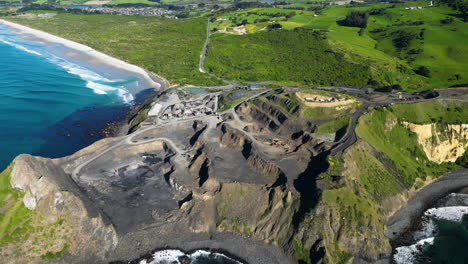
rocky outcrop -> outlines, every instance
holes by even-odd
[[[288,190],[282,187],[270,188],[253,184],[235,183],[216,183],[211,180],[210,184],[206,184],[206,191],[212,195],[205,196],[205,201],[211,201],[204,204],[204,212],[215,212],[214,214],[206,219],[214,219],[214,223],[218,230],[238,233],[252,238],[256,240],[266,242],[281,247],[286,247],[289,239],[293,232],[292,217],[298,208],[298,193],[294,191]],[[210,203],[214,206],[213,211],[209,207]]]
[[[14,166],[11,175],[11,183],[12,187],[25,193],[23,200],[25,206],[31,210],[38,211],[46,223],[56,223],[59,219],[63,219],[72,230],[69,234],[67,251],[70,258],[69,263],[78,263],[82,262],[86,259],[93,259],[97,260],[105,258],[106,254],[114,249],[118,241],[116,231],[105,216],[99,212],[68,175],[61,168],[57,166],[49,159],[35,157],[28,155],[20,155],[14,161]]]
[[[238,148],[242,148],[246,142],[246,140],[244,136],[240,136],[236,131],[231,128],[230,128],[223,124],[221,128],[221,130],[223,133],[220,139],[220,146],[226,148],[234,148],[234,149]]]
[[[444,125],[434,124],[428,124],[420,125],[407,122],[403,122],[404,125],[417,135],[418,142],[421,146],[426,154],[429,160],[437,163],[448,162],[455,162],[458,158],[462,156],[468,147],[468,124],[448,124]]]

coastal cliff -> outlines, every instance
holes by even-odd
[[[68,175],[59,167],[54,164],[51,160],[27,155],[20,155],[13,162],[9,169],[2,173],[2,182],[10,181],[12,189],[6,189],[2,207],[2,223],[7,224],[2,231],[2,253],[0,257],[3,263],[18,263],[31,262],[40,263],[50,259],[64,257],[68,263],[80,263],[97,259],[103,259],[108,252],[114,249],[117,243],[117,235],[115,229],[105,216],[97,210]]]
[[[49,260],[71,263],[101,263],[135,259],[156,248],[180,248],[188,251],[203,248],[222,248],[250,263],[373,263],[380,260],[387,261],[391,258],[393,235],[389,235],[387,224],[392,215],[422,188],[449,171],[459,168],[452,159],[439,162],[433,160],[420,139],[421,135],[415,127],[422,126],[444,128],[437,131],[437,138],[449,137],[450,142],[465,143],[466,131],[459,123],[412,125],[418,123],[407,116],[405,106],[376,109],[361,116],[356,127],[358,140],[342,153],[329,155],[335,143],[316,136],[317,124],[306,117],[303,106],[285,91],[276,91],[242,105],[220,118],[213,117],[177,123],[167,126],[142,128],[127,136],[104,139],[70,156],[54,160],[24,155],[19,156],[1,176],[2,181],[8,181],[9,188],[2,202],[2,220],[7,226],[2,242],[2,260],[11,263],[41,263]],[[428,107],[441,107],[440,102],[434,101]],[[437,147],[441,141],[430,141]]]
[[[419,125],[405,122],[404,125],[417,134],[418,139],[418,143],[422,146],[424,151],[429,159],[437,163],[448,162],[454,162],[463,155],[468,146],[468,124],[451,124],[443,125],[431,124]]]

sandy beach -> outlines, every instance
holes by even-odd
[[[97,51],[88,46],[53,35],[39,30],[34,29],[18,24],[1,19],[0,22],[16,30],[15,33],[22,34],[31,34],[41,42],[50,44],[53,43],[60,44],[74,51],[71,57],[75,58],[79,58],[81,54],[86,55],[82,57],[87,57],[86,62],[99,65],[105,65],[140,75],[154,88],[160,90],[165,89],[165,80],[159,77],[153,76],[145,70],[137,66]]]

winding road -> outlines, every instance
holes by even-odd
[[[174,124],[192,121],[192,118],[187,120],[183,120],[161,125],[154,125],[137,131],[131,134],[126,136],[120,141],[107,148],[93,156],[84,162],[78,165],[72,172],[72,176],[74,179],[79,178],[81,170],[86,166],[105,154],[114,149],[120,146],[125,145],[134,145],[145,144],[156,141],[163,141],[170,146],[171,149],[175,151],[176,155],[179,155],[185,153],[185,151],[180,149],[171,139],[164,137],[157,137],[141,141],[134,140],[135,137],[147,131],[157,128],[174,125]]]
[[[207,36],[200,56],[199,65],[199,71],[217,79],[222,81],[227,84],[227,85],[223,87],[221,86],[216,88],[224,88],[229,89],[234,88],[238,85],[236,81],[229,81],[221,78],[211,73],[206,71],[204,67],[204,63],[208,49],[211,37],[211,22],[209,18],[207,20]],[[214,88],[216,87],[212,87],[210,88]]]
[[[207,35],[204,46],[202,52],[200,56],[199,67],[199,71],[203,73],[207,73],[204,68],[204,62],[206,55],[208,47],[210,41],[211,33],[211,22],[209,18],[208,17],[207,31]]]

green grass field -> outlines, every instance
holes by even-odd
[[[262,34],[260,30],[273,23],[280,23],[283,29],[290,30],[300,27],[313,30],[321,30],[326,32],[326,38],[330,45],[330,49],[343,55],[344,59],[349,62],[368,66],[373,86],[377,83],[381,86],[399,84],[406,90],[416,91],[432,88],[441,88],[468,83],[468,73],[467,60],[468,48],[465,44],[468,40],[468,25],[456,17],[457,12],[445,6],[427,7],[429,2],[411,2],[398,4],[370,4],[355,7],[345,6],[329,6],[319,11],[308,11],[307,8],[315,6],[308,4],[293,4],[280,7],[287,8],[302,7],[306,10],[271,8],[253,8],[227,13],[219,16],[229,21],[215,21],[215,27],[226,28],[232,27],[245,19],[252,28],[248,33]],[[259,56],[276,57],[275,53],[264,54],[260,52],[267,49],[266,44],[253,47],[246,45],[244,49],[235,49],[229,46],[233,42],[241,46],[240,36],[232,36],[227,40],[217,35],[214,39],[212,56],[220,56],[216,53],[222,53],[222,56],[232,56],[244,52],[258,53]],[[368,11],[374,9],[383,9],[384,11],[370,16],[367,28],[363,30],[356,27],[341,26],[337,22],[343,19],[351,10]],[[398,50],[393,43],[398,30],[414,31],[414,35],[424,31],[422,39],[411,41],[409,46],[403,50]],[[416,74],[413,70],[421,66],[427,66],[431,72],[431,76],[427,77]],[[233,72],[238,72],[235,76],[252,74],[252,68],[238,69],[234,65]],[[441,20],[449,16],[455,20],[450,24],[442,24]],[[427,8],[415,10],[406,10],[407,6],[422,6]],[[274,64],[267,63],[263,66],[270,71],[274,71]],[[219,68],[232,66],[232,62],[228,60],[224,65],[215,65]],[[269,22],[256,22],[257,19],[269,19]],[[292,12],[296,14],[289,18],[284,17]],[[225,71],[219,73],[228,76]],[[264,77],[260,74],[257,79]],[[280,13],[279,17],[273,16]],[[415,52],[419,54],[410,54]]]
[[[468,79],[468,73],[467,60],[468,48],[465,44],[468,38],[468,25],[454,16],[455,11],[447,7],[432,7],[419,10],[407,10],[403,8],[390,8],[386,10],[384,15],[372,16],[370,20],[369,31],[382,31],[378,33],[369,33],[373,38],[377,40],[376,48],[392,56],[400,59],[407,63],[412,69],[422,66],[428,67],[431,71],[431,77],[422,77],[428,84],[429,87],[434,88],[445,87],[458,84],[467,83]],[[395,32],[401,30],[423,34],[423,38],[411,40],[409,47],[400,50],[395,47],[392,42],[395,38]],[[451,17],[455,20],[450,24],[444,24],[440,22],[447,17]],[[419,50],[421,51],[416,54],[411,54],[412,50]],[[421,25],[410,25],[415,22],[424,23]],[[460,77],[456,77],[457,73]]]
[[[89,46],[97,50],[137,65],[164,77],[172,83],[202,85],[220,85],[220,81],[198,71],[199,58],[206,36],[206,18],[174,19],[135,16],[89,15],[60,14],[47,20],[39,19],[26,19],[7,17],[11,21],[45,31]]]
[[[406,90],[416,91],[460,85],[468,83],[468,46],[464,44],[468,39],[468,26],[457,17],[457,11],[445,6],[428,7],[428,2],[417,2],[394,4],[369,4],[354,6],[342,6],[334,5],[322,7],[298,1],[289,5],[266,8],[250,8],[216,13],[217,20],[211,25],[214,32],[206,60],[206,68],[214,74],[229,80],[250,81],[273,81],[278,84],[297,86],[331,86],[335,85],[377,87],[399,84]],[[178,84],[215,85],[222,84],[219,80],[200,73],[197,64],[205,36],[206,20],[200,17],[178,20],[132,16],[82,15],[61,14],[48,20],[32,19],[12,19],[18,22],[77,41],[150,70]],[[365,29],[342,26],[337,23],[352,11],[366,11],[371,13]],[[413,38],[402,48],[395,44],[403,33]],[[233,28],[244,23],[247,35],[237,35]],[[413,71],[422,66],[428,67],[430,74],[425,76],[417,74]],[[141,2],[147,0],[115,0],[110,3]],[[275,30],[267,29],[274,24],[280,24],[283,29]],[[424,9],[406,10],[407,6],[424,6]],[[321,31],[321,36],[306,30]],[[450,23],[441,22],[448,17],[452,18]],[[215,33],[224,30],[231,34]],[[297,27],[305,30],[296,33]],[[73,3],[83,3],[78,0]],[[84,36],[83,31],[89,32]]]
[[[331,52],[328,43],[318,34],[311,32],[296,32],[281,30],[273,30],[240,36],[225,34],[214,34],[212,38],[205,63],[208,71],[230,80],[259,81],[271,81],[295,83],[297,85],[316,85],[320,86],[335,85],[364,86],[370,77],[367,67],[350,63],[338,55]]]
[[[372,155],[372,151],[366,147],[356,147],[351,149],[349,156],[351,156],[357,167],[356,171],[358,172],[356,176],[362,189],[370,199],[380,202],[384,199],[400,193],[403,189],[397,180],[388,170],[376,157]]]

